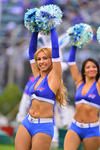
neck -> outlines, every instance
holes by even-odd
[[[95,78],[86,78],[86,83],[93,83],[97,80]]]
[[[40,71],[41,78],[43,78],[50,72],[48,71],[42,71],[41,73]]]

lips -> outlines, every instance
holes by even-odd
[[[91,74],[95,74],[97,72],[88,72]]]
[[[42,68],[40,69],[45,69],[47,67],[43,65],[42,65],[38,67]]]
[[[96,72],[90,72],[90,74],[94,74]]]
[[[44,68],[47,67],[43,65],[39,67]]]

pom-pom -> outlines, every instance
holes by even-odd
[[[28,9],[26,13],[25,12],[24,20],[24,24],[26,28],[32,32],[37,32],[41,31],[41,30],[38,26],[36,22],[35,16],[36,12],[38,9],[39,8],[34,8],[32,9]]]
[[[51,4],[49,5],[45,5],[40,7],[36,13],[36,21],[39,27],[43,29],[42,30],[44,34],[48,34],[52,28],[56,27],[57,25],[61,23],[62,19],[61,20],[62,16],[62,12],[60,8],[56,5]]]
[[[97,32],[97,39],[100,44],[100,27],[98,27]]]
[[[66,33],[66,37],[69,41],[69,44],[76,46],[80,48],[87,43],[92,40],[93,36],[93,32],[91,26],[87,24],[81,23],[79,24],[77,24],[69,28]]]

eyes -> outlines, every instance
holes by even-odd
[[[86,68],[87,69],[94,68],[92,69],[97,69],[97,66],[95,65],[89,66],[91,65],[87,65]]]
[[[47,57],[45,56],[41,58],[39,57],[35,60],[38,61],[44,60],[44,61],[50,58]]]

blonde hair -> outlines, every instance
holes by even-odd
[[[39,48],[36,52],[34,56],[35,62],[37,60],[37,56],[39,52],[43,51],[46,55],[47,57],[51,58],[52,57],[51,48],[43,47],[45,48]]]
[[[64,86],[63,81],[61,78],[61,83],[59,88],[56,94],[56,101],[60,103],[60,105],[64,106],[67,105],[67,101],[68,97],[67,99],[68,95],[67,88]]]
[[[56,101],[60,103],[60,105],[64,106],[65,105],[67,104],[66,98],[67,96],[67,90],[63,83],[63,81],[61,78],[61,83],[59,88],[56,94]],[[37,56],[39,52],[43,51],[46,55],[47,57],[52,58],[52,55],[51,48],[44,47],[46,48],[41,48],[37,50],[34,56],[35,61],[37,61]]]

